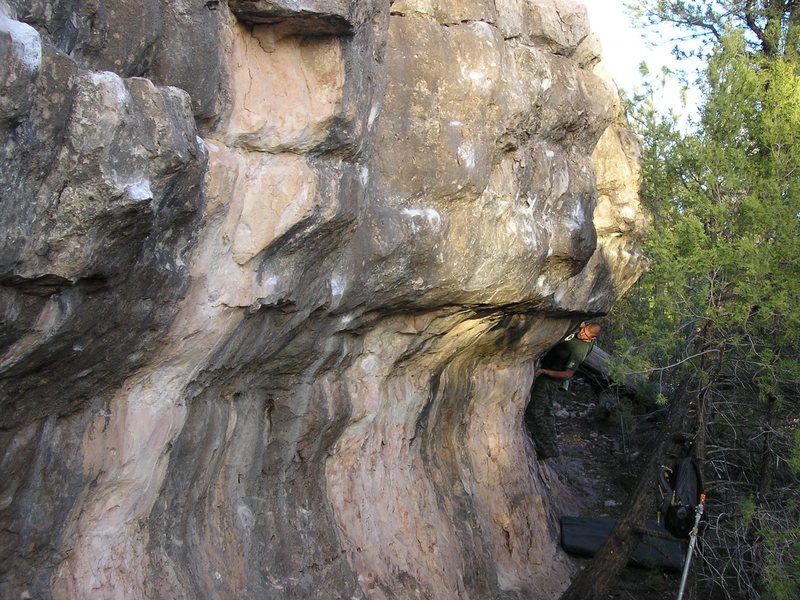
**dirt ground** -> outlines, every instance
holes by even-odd
[[[654,406],[652,411],[637,416],[621,409],[615,398],[599,398],[586,382],[576,379],[570,385],[570,392],[556,410],[561,456],[547,460],[572,497],[566,506],[571,516],[590,517],[617,517],[639,474],[638,465],[656,436],[661,412]],[[626,567],[616,588],[608,598],[618,600],[675,600],[679,586],[680,574],[632,567]],[[578,566],[585,565],[590,558],[572,557]],[[654,496],[656,491],[654,474]]]

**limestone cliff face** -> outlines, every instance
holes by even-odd
[[[560,483],[536,457],[521,424],[535,359],[577,319],[606,312],[644,268],[638,245],[644,221],[637,202],[637,143],[625,129],[616,89],[598,70],[599,52],[581,3],[569,0],[363,0],[211,0],[0,0],[0,300],[0,597],[7,598],[198,598],[551,599],[568,584],[572,569],[555,542]]]

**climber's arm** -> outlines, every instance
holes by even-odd
[[[570,380],[574,376],[575,372],[574,370],[568,370],[558,371],[547,369],[537,369],[535,374],[538,378],[539,375],[546,375],[552,378],[562,380]]]

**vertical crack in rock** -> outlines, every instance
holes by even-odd
[[[0,224],[7,233],[0,252],[0,546],[0,596],[12,598],[369,598],[550,599],[566,587],[573,569],[558,548],[555,524],[563,489],[548,467],[536,461],[522,419],[536,359],[578,318],[605,313],[645,268],[639,247],[646,220],[638,205],[638,144],[626,128],[616,88],[606,75],[582,5],[574,0],[354,2],[350,0],[196,2],[189,0],[71,2],[7,0],[0,3]]]

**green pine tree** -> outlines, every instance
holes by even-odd
[[[800,60],[798,56],[800,2],[789,0],[740,0],[692,2],[658,0],[637,3],[636,14],[646,22],[680,26],[690,40],[705,39],[706,44],[682,50],[678,39],[678,55],[702,54],[708,63],[698,82],[705,94],[698,121],[688,134],[678,131],[674,115],[659,115],[652,100],[660,85],[653,81],[631,100],[630,117],[644,141],[642,198],[653,219],[646,250],[652,268],[617,306],[610,320],[618,345],[617,354],[629,358],[632,371],[648,373],[662,385],[693,380],[701,406],[697,442],[705,455],[711,507],[723,519],[708,535],[706,585],[724,590],[731,598],[800,598],[800,481],[797,470],[800,438],[800,159]]]

